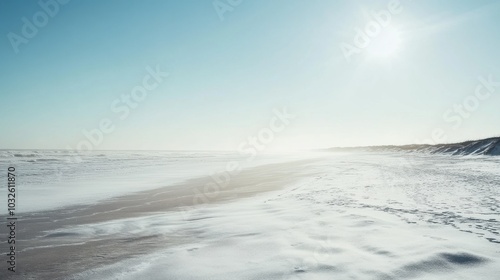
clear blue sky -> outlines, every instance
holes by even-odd
[[[369,44],[347,60],[341,48],[342,43],[353,44],[357,28],[363,29],[374,20],[369,12],[387,10],[389,1],[245,0],[220,18],[211,0],[167,1],[69,1],[30,38],[17,46],[17,54],[11,42],[12,33],[22,37],[23,16],[33,23],[33,16],[43,10],[37,1],[0,1],[0,34],[0,101],[0,148],[46,148],[53,149],[73,147],[84,138],[82,131],[96,129],[103,118],[110,119],[115,127],[94,149],[236,149],[240,143],[266,126],[273,115],[273,108],[287,107],[296,117],[284,131],[277,134],[269,148],[314,148],[340,146],[413,143],[429,138],[436,129],[443,130],[447,142],[500,135],[500,86],[464,117],[453,111],[448,113],[446,122],[443,114],[475,93],[481,75],[500,82],[500,1],[461,1],[453,0],[401,1],[401,12],[391,15],[390,23]],[[158,66],[170,75],[123,120],[109,108],[112,103],[141,83],[147,72],[146,68]]]

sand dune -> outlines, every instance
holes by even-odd
[[[500,155],[500,137],[494,137],[485,139],[461,142],[460,143],[442,144],[431,145],[423,144],[418,145],[386,146],[351,147],[349,148],[331,148],[330,151],[358,151],[393,152],[414,152],[434,154],[468,155],[485,155],[496,156]]]

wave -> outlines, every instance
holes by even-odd
[[[21,154],[17,153],[12,155],[15,157],[36,157],[37,155],[33,153],[29,154]]]

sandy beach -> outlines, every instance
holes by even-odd
[[[219,192],[202,192],[206,199],[200,204],[199,191],[214,180],[210,177],[196,178],[175,185],[139,192],[102,201],[94,205],[68,207],[52,211],[26,214],[19,224],[20,250],[18,254],[19,274],[8,279],[310,279],[494,279],[500,271],[498,204],[498,179],[495,172],[499,159],[486,157],[456,158],[447,156],[362,153],[356,154],[334,154],[313,159],[266,165],[245,169],[230,179]]]
[[[188,210],[203,207],[207,205],[227,202],[282,188],[295,182],[308,174],[307,166],[312,160],[305,160],[295,162],[267,165],[249,169],[227,178],[216,191],[204,192],[204,187],[214,182],[212,178],[207,176],[190,180],[176,185],[140,192],[103,201],[93,205],[68,207],[51,211],[24,214],[19,224],[18,234],[21,238],[18,248],[18,274],[11,279],[66,279],[76,273],[141,255],[153,253],[157,250],[166,248],[173,244],[177,245],[189,242],[192,236],[180,233],[175,235],[153,234],[145,236],[116,237],[107,235],[104,239],[86,238],[77,233],[65,232],[66,227],[84,227],[88,224],[109,223],[160,214],[181,217],[189,224],[192,220],[186,214]],[[200,189],[203,199],[199,194]]]

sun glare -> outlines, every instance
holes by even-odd
[[[376,57],[384,58],[389,57],[396,53],[399,50],[401,43],[400,33],[396,29],[386,28],[376,37],[375,37],[367,48],[367,50],[371,56]]]

